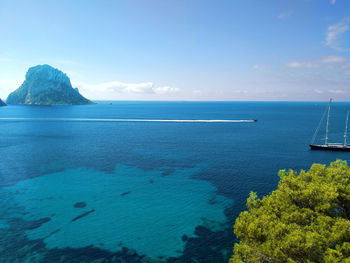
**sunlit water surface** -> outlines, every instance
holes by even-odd
[[[315,151],[309,151],[308,144],[327,104],[319,102],[115,102],[111,105],[101,101],[97,105],[37,107],[23,106],[0,107],[0,262],[226,262],[231,254],[234,237],[232,231],[235,217],[245,208],[245,201],[250,191],[256,191],[261,197],[276,188],[278,180],[277,171],[284,168],[307,169],[313,162],[328,163],[338,158],[350,161],[350,153]],[[330,140],[334,142],[343,140],[346,112],[350,107],[350,103],[334,103],[330,125]],[[208,122],[207,120],[252,120],[257,118],[258,122]],[[152,121],[102,121],[107,119],[140,119]],[[324,136],[322,126],[317,140],[321,143]],[[206,120],[202,122],[195,121],[183,122],[178,120]],[[151,120],[177,120],[167,122]]]

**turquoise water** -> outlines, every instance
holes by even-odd
[[[229,199],[216,195],[215,187],[208,182],[191,179],[192,175],[198,173],[199,168],[179,170],[164,177],[160,172],[143,171],[135,168],[118,165],[113,173],[104,173],[89,168],[71,169],[19,182],[14,186],[5,189],[6,195],[11,197],[3,206],[9,203],[15,203],[22,207],[21,211],[26,213],[22,218],[29,221],[50,218],[50,220],[39,227],[25,231],[27,236],[30,240],[43,239],[48,248],[63,248],[67,247],[78,248],[92,245],[96,247],[113,251],[121,251],[124,246],[153,258],[176,256],[180,256],[184,249],[183,234],[193,238],[195,226],[202,225],[214,230],[221,228],[221,224],[225,223],[224,209],[232,203]],[[78,202],[86,203],[85,207],[73,207]],[[78,219],[77,217],[91,211],[87,215]]]
[[[113,102],[112,106],[100,101],[98,105],[37,107],[11,106],[0,108],[0,262],[106,262],[226,262],[230,256],[234,240],[232,226],[238,213],[245,209],[245,200],[252,189],[260,195],[268,194],[276,187],[278,180],[277,171],[285,168],[306,169],[314,162],[328,163],[338,158],[350,160],[349,153],[310,151],[308,145],[326,104],[321,102],[283,102]],[[104,119],[211,120],[258,119],[257,123],[142,122],[72,121],[72,119]],[[332,112],[330,135],[332,141],[342,140],[346,110],[350,107],[350,103],[335,103]],[[322,143],[322,132],[316,140]],[[21,120],[3,118],[26,118]]]

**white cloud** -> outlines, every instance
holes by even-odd
[[[328,67],[326,68],[334,68],[334,66],[330,64],[342,63],[341,67],[342,67],[347,64],[343,64],[348,60],[345,57],[333,55],[331,55],[324,57],[324,58],[312,61],[293,61],[286,64],[287,67],[294,68],[318,68],[325,65]]]
[[[327,32],[326,35],[326,40],[325,45],[336,50],[340,51],[344,51],[347,50],[342,47],[341,38],[342,35],[349,30],[349,24],[350,20],[349,17],[345,17],[341,22],[328,26]]]
[[[277,18],[281,20],[285,19],[291,16],[293,12],[291,11],[287,12],[283,12],[278,15]]]
[[[331,93],[338,94],[344,94],[347,92],[345,90],[335,89],[337,90],[332,89],[328,91]]]
[[[177,92],[181,89],[175,87],[167,86],[155,86],[153,82],[130,83],[115,81],[110,82],[106,82],[98,84],[93,85],[89,85],[84,83],[78,82],[73,82],[72,85],[79,88],[79,89],[96,92],[112,92],[125,93],[148,94],[168,94]]]
[[[179,91],[179,88],[167,86],[162,86],[164,87],[157,87],[153,88],[154,93],[159,94],[164,94],[175,93]]]
[[[320,67],[320,64],[318,63],[305,61],[303,62],[292,61],[294,62],[291,62],[287,63],[287,67],[296,68],[316,68]]]
[[[337,0],[331,0],[331,4],[335,5],[336,1]]]
[[[314,92],[318,94],[323,94],[324,92],[323,91],[318,89],[314,89]]]
[[[118,92],[128,93],[132,93],[149,94],[154,93],[153,89],[153,85],[154,86],[152,82],[138,83],[131,83],[115,82],[111,82],[109,83],[104,83],[105,86],[106,84],[108,88]]]
[[[261,70],[265,68],[263,65],[259,65],[255,64],[257,65],[253,65],[253,69],[257,70]]]
[[[346,61],[346,58],[344,57],[332,55],[328,56],[322,59],[322,62],[325,63],[341,63]]]

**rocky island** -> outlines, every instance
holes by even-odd
[[[38,65],[28,69],[23,84],[16,90],[9,95],[6,101],[9,104],[41,105],[51,105],[56,104],[65,105],[63,104],[72,105],[94,104],[93,102],[87,99],[80,94],[78,90],[72,87],[69,77],[61,71],[49,65]]]
[[[5,102],[3,102],[0,98],[0,107],[3,106],[7,106]]]

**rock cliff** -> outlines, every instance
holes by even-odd
[[[78,91],[72,87],[69,77],[61,71],[48,65],[40,65],[29,68],[26,74],[25,80],[20,87],[9,95],[6,101],[9,104],[43,105],[62,104],[75,105],[90,104],[94,103],[83,97]]]

